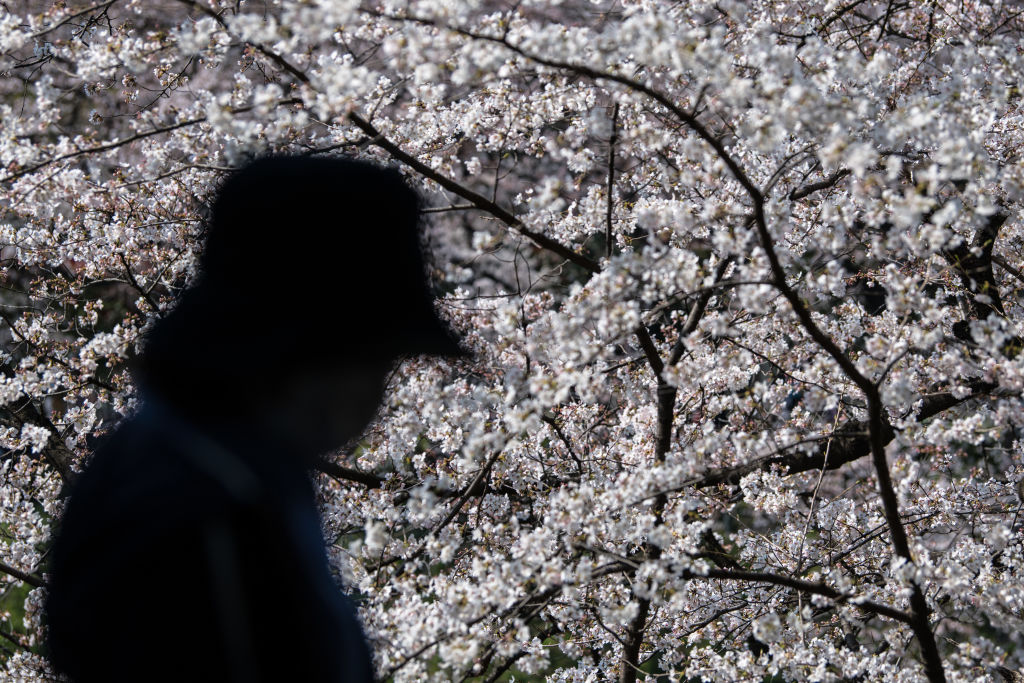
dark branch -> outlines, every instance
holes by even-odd
[[[724,468],[707,474],[689,485],[702,488],[723,484],[736,486],[743,477],[755,471],[778,467],[788,475],[823,469],[834,470],[870,454],[871,446],[867,435],[868,425],[866,421],[846,422],[831,434],[831,447],[824,444],[814,454],[790,453],[764,458],[742,465]],[[976,380],[967,383],[973,393],[963,398],[955,398],[951,392],[942,392],[930,395],[923,399],[916,416],[918,420],[926,420],[950,408],[994,390],[997,385]],[[889,443],[896,435],[887,424],[882,433],[883,445]]]
[[[42,587],[46,585],[44,580],[38,576],[32,573],[22,571],[5,563],[0,562],[0,571],[8,575],[34,587]]]
[[[356,469],[342,466],[325,460],[319,460],[314,466],[315,469],[334,478],[360,484],[369,489],[381,488],[383,484],[383,479],[373,474]]]
[[[599,272],[600,266],[591,259],[541,234],[528,229],[513,214],[496,203],[443,175],[417,159],[383,136],[374,126],[354,112],[349,114],[349,120],[370,137],[373,144],[383,149],[396,159],[424,177],[433,181],[446,190],[468,201],[476,207],[486,211],[497,218],[514,231],[526,237],[542,248],[546,249],[592,273]]]
[[[843,178],[850,174],[850,171],[846,169],[840,169],[824,180],[807,185],[793,190],[788,196],[790,200],[799,200],[821,190],[831,188]]]
[[[683,569],[678,572],[684,578],[693,580],[706,579],[715,579],[772,584],[789,588],[802,592],[823,596],[840,603],[850,603],[865,611],[884,616],[908,625],[913,625],[913,616],[905,612],[870,600],[859,598],[853,594],[841,592],[825,584],[766,572],[747,571],[728,569],[709,569],[705,572],[695,572],[689,569]]]
[[[607,165],[607,186],[606,227],[606,254],[609,259],[612,255],[614,242],[613,233],[614,181],[615,163],[615,146],[618,140],[618,120],[619,106],[617,102],[613,109],[611,134],[609,140],[609,147]]]

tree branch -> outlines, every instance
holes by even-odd
[[[314,468],[315,469],[334,478],[360,484],[369,489],[381,488],[383,484],[383,479],[373,474],[356,469],[342,466],[326,460],[321,459],[315,463]]]
[[[166,133],[207,121],[207,116],[201,116],[134,134],[126,138],[90,147],[84,148],[42,161],[20,169],[0,178],[0,183],[8,182],[29,174],[53,164],[86,155],[103,153],[143,139]],[[277,102],[275,106],[303,103],[300,98],[287,98]],[[244,113],[253,110],[252,105],[230,109],[232,114]]]
[[[1008,218],[1008,214],[1000,212],[992,215],[976,232],[970,244],[962,243],[955,248],[943,251],[943,256],[960,278],[962,284],[967,291],[972,315],[979,320],[983,320],[994,313],[1000,317],[1006,317],[993,270],[993,249],[1000,229]]]
[[[838,603],[848,603],[866,611],[887,617],[899,622],[913,626],[914,616],[903,611],[886,605],[862,598],[850,593],[843,593],[825,584],[792,577],[764,572],[712,568],[704,572],[695,572],[689,569],[683,569],[678,572],[681,577],[692,580],[707,579],[715,579],[772,584],[829,598]]]
[[[37,588],[42,587],[46,585],[45,581],[40,577],[30,572],[25,572],[5,563],[0,562],[0,571],[18,580]]]
[[[814,454],[795,453],[764,458],[742,465],[723,468],[707,474],[687,485],[702,488],[723,484],[737,485],[742,477],[759,470],[766,470],[776,467],[781,468],[788,475],[819,469],[834,470],[869,454],[871,450],[871,444],[867,436],[869,425],[865,420],[845,423],[831,434],[831,447],[826,461],[825,453],[827,447],[823,446]],[[950,408],[995,390],[996,384],[976,380],[968,383],[972,390],[971,394],[962,398],[955,398],[951,392],[942,392],[930,395],[922,400],[916,416],[918,420],[926,420]],[[883,431],[883,446],[895,438],[895,432],[888,426]]]
[[[528,229],[519,219],[498,204],[454,181],[426,165],[383,136],[375,127],[353,111],[348,116],[350,122],[369,136],[372,144],[385,150],[393,157],[424,177],[433,181],[446,190],[469,202],[474,206],[488,212],[514,231],[526,237],[542,248],[550,251],[592,273],[600,272],[600,266],[593,260],[541,234]]]
[[[614,104],[612,118],[612,128],[609,140],[609,147],[607,163],[607,188],[606,225],[606,257],[611,258],[614,244],[612,224],[613,226],[614,186],[615,158],[615,146],[618,140],[618,125],[619,103]]]
[[[850,174],[849,169],[839,169],[830,176],[821,181],[813,183],[807,185],[793,190],[788,196],[790,200],[798,200],[823,189],[827,189],[833,186],[843,178]]]

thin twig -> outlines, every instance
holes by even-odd
[[[616,101],[613,107],[607,166],[607,198],[606,221],[606,256],[611,259],[614,244],[613,233],[614,180],[615,164],[615,146],[618,140],[618,123],[619,105]]]

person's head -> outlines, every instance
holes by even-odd
[[[216,403],[222,415],[262,397],[279,396],[299,378],[348,372],[352,378],[372,372],[382,376],[398,356],[420,354],[461,355],[453,335],[434,312],[421,254],[419,198],[396,171],[349,159],[333,157],[275,156],[261,158],[228,176],[213,203],[197,284],[184,294],[176,309],[154,326],[135,370],[142,386],[185,408]]]

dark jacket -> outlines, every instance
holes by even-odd
[[[352,605],[337,588],[329,572],[313,489],[301,462],[250,435],[204,431],[156,403],[148,402],[136,416],[124,423],[98,453],[75,486],[52,552],[47,618],[52,662],[78,682],[176,681],[248,682],[265,681],[355,682],[372,681],[370,654]]]

